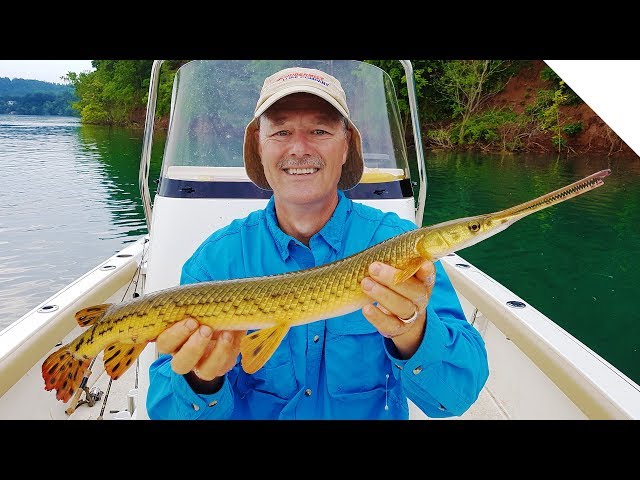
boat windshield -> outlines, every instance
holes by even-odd
[[[378,67],[361,61],[345,60],[194,60],[180,67],[174,79],[170,117],[162,168],[161,183],[174,180],[207,182],[216,181],[232,182],[247,181],[243,163],[243,138],[246,125],[251,120],[264,78],[284,68],[296,66],[319,69],[337,77],[345,91],[350,113],[362,136],[365,171],[361,183],[370,183],[396,181],[409,178],[407,152],[396,94],[390,76]],[[162,195],[162,187],[158,193]]]

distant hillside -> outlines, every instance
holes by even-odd
[[[37,80],[17,79],[12,80],[6,77],[0,77],[0,114],[37,115],[79,116],[78,112],[71,107],[72,103],[78,100],[73,86],[47,82]]]
[[[12,80],[6,77],[0,77],[0,97],[19,96],[23,96],[29,94],[41,93],[54,94],[61,94],[66,92],[73,93],[74,90],[72,86],[35,80],[19,79],[14,79]]]

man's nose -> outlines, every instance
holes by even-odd
[[[311,153],[311,146],[309,140],[305,134],[296,132],[291,136],[290,149],[290,153],[295,155],[300,156]]]

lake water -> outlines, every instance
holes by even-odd
[[[138,169],[142,144],[142,131],[93,126],[81,126],[77,118],[63,117],[0,115],[0,255],[0,328],[7,326],[66,285],[147,231],[138,185]]]
[[[562,204],[527,217],[491,239],[457,253],[507,287],[549,317],[640,384],[640,313],[635,296],[639,293],[640,249],[640,159],[603,156],[582,156],[569,159],[552,155],[492,155],[444,152],[427,154],[428,193],[423,224],[428,225],[456,218],[497,211],[547,193],[607,167],[612,170],[603,187]],[[0,115],[0,306],[0,329],[4,328],[68,284],[147,231],[139,192],[138,177],[143,130],[81,125],[77,118]],[[159,141],[152,152],[151,185],[152,194],[159,172],[164,136],[161,131],[153,136]]]

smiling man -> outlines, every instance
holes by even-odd
[[[353,130],[347,128],[347,123],[335,108],[318,96],[306,93],[296,93],[284,97],[257,119],[248,134],[256,138],[252,145],[257,145],[265,180],[256,175],[256,181],[273,189],[279,228],[308,245],[309,240],[331,217],[338,202],[336,186],[340,179],[343,166],[346,162]]]
[[[160,334],[155,343],[161,356],[151,365],[147,409],[151,419],[408,419],[408,397],[431,418],[461,415],[475,402],[489,374],[484,340],[466,320],[452,285],[440,263],[425,262],[412,278],[394,286],[394,267],[374,261],[361,285],[372,301],[360,311],[291,328],[267,363],[252,375],[240,367],[239,344],[246,331],[215,331],[189,317]],[[245,129],[244,160],[248,177],[260,188],[274,191],[266,207],[213,232],[183,265],[181,283],[272,275],[322,265],[353,254],[416,227],[413,222],[348,199],[343,193],[358,183],[363,173],[362,135],[351,120],[344,91],[336,78],[315,69],[288,68],[266,78],[252,119]]]

